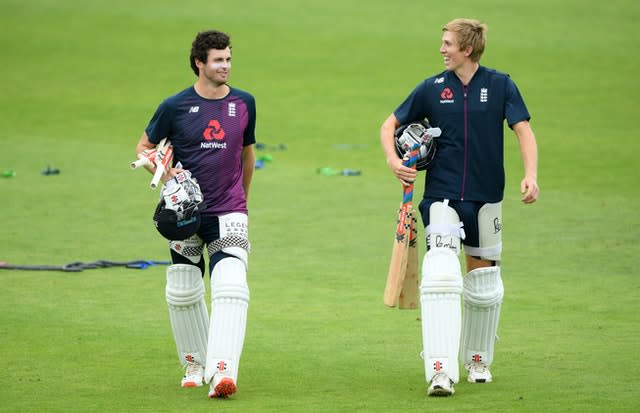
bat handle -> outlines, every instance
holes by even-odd
[[[165,169],[163,165],[161,164],[162,163],[158,164],[155,172],[151,181],[150,186],[152,189],[156,189],[160,181]]]
[[[130,166],[133,170],[143,166],[150,165],[154,163],[155,157],[157,152],[155,148],[152,150],[144,150],[137,154],[137,161],[131,162]]]
[[[133,169],[136,169],[152,163],[146,158],[142,158],[130,163],[130,167]]]
[[[413,145],[408,155],[408,157],[403,160],[403,165],[416,170],[416,163],[419,153],[420,143]],[[412,181],[409,185],[403,186],[403,198],[402,205],[409,205],[412,203],[414,184]]]
[[[405,154],[405,158],[403,160],[403,165],[409,167],[416,169],[416,165],[420,152],[420,148],[421,144],[420,143],[416,143],[410,148],[408,153]]]
[[[173,158],[173,149],[167,140],[166,148],[165,146],[164,151],[160,153],[162,157],[156,164],[156,170],[150,184],[151,188],[154,189],[157,187],[163,175],[170,167],[171,162]]]

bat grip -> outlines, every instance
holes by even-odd
[[[154,163],[155,156],[157,152],[154,148],[151,150],[145,150],[137,154],[137,161],[131,162],[130,166],[133,170],[143,166],[150,165]]]
[[[151,181],[150,186],[153,189],[157,188],[158,185],[163,174],[165,169],[161,162],[160,164],[158,164],[155,172]]]
[[[412,169],[416,169],[417,160],[419,156],[419,152],[420,144],[418,143],[412,146],[410,150],[407,158],[403,160],[403,165]],[[409,185],[403,186],[403,199],[402,203],[403,207],[407,206],[412,203],[414,184],[412,181]]]
[[[163,174],[170,168],[171,161],[173,160],[173,148],[169,144],[164,148],[164,153],[161,153],[162,157],[156,164],[156,170],[150,184],[151,188],[154,189],[157,187]]]
[[[404,187],[403,195],[403,199],[402,203],[403,205],[407,205],[411,203],[412,201],[413,196],[414,184],[412,183]]]
[[[132,169],[136,169],[152,163],[146,158],[141,158],[133,162],[131,162],[130,166]]]
[[[408,157],[405,157],[405,159],[403,159],[403,165],[407,167],[410,167],[415,168],[415,167],[417,163],[420,151],[419,150],[421,145],[419,144],[414,144],[411,148],[408,153]]]

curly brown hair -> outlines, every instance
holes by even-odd
[[[195,63],[196,59],[202,62],[207,62],[208,53],[210,49],[223,50],[228,47],[231,48],[230,36],[222,32],[215,30],[208,30],[210,31],[199,32],[194,40],[192,44],[190,55],[190,65],[196,76],[199,76],[199,70]]]

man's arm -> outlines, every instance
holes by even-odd
[[[155,149],[157,145],[150,142],[145,130],[142,135],[135,149],[136,156],[140,153],[145,150],[150,150]],[[169,167],[164,173],[161,179],[165,182],[179,173],[184,170],[181,168],[171,168],[169,164]],[[154,176],[156,169],[156,165],[152,163],[144,165],[144,168],[148,171]]]
[[[150,142],[145,130],[142,135],[135,149],[135,154],[136,156],[142,152],[146,150],[150,150],[155,149],[156,145]],[[152,174],[154,174],[156,169],[154,164],[147,164],[143,167]]]
[[[525,203],[532,203],[536,201],[539,195],[539,188],[537,182],[537,173],[538,155],[536,139],[534,134],[528,121],[522,121],[511,126],[518,139],[524,170],[524,177],[521,182],[520,187],[521,192],[523,195],[521,200]]]
[[[396,153],[394,132],[400,125],[394,114],[391,114],[383,123],[380,130],[380,140],[385,156],[387,165],[398,179],[405,185],[416,180],[417,172],[415,169],[407,167],[402,164],[402,160]]]
[[[243,187],[247,201],[248,203],[249,191],[253,175],[255,168],[255,157],[254,144],[248,145],[243,148],[242,157],[243,179]]]

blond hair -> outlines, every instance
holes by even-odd
[[[457,40],[460,50],[466,50],[469,46],[472,47],[472,51],[469,57],[472,61],[477,62],[479,61],[484,51],[486,42],[486,34],[488,30],[488,26],[475,19],[460,18],[455,19],[443,26],[442,31],[449,31],[457,34]]]

